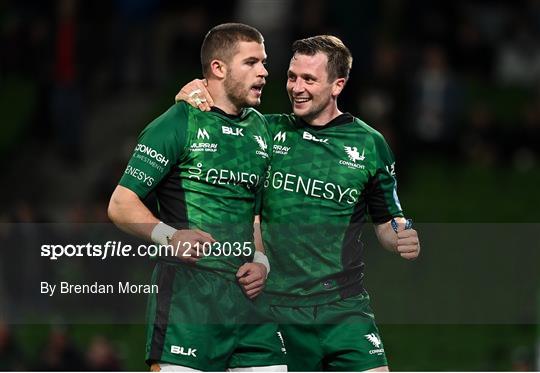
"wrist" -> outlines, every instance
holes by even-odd
[[[270,265],[267,256],[263,253],[259,251],[255,251],[253,259],[253,263],[258,263],[264,265],[267,271],[266,276],[267,277],[270,271]]]
[[[169,245],[173,235],[178,230],[162,222],[159,222],[153,229],[151,233],[151,240],[155,243],[162,245]]]

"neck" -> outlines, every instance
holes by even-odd
[[[328,108],[323,111],[319,113],[314,117],[310,117],[302,118],[309,124],[313,126],[323,126],[325,125],[343,113],[337,108],[337,103],[335,100]]]
[[[233,103],[231,102],[226,93],[222,81],[212,79],[208,79],[208,84],[207,89],[214,102],[214,106],[215,106],[222,110],[226,113],[232,115],[239,115],[243,108],[238,107]]]

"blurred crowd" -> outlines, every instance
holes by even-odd
[[[265,35],[271,81],[280,87],[264,91],[263,107],[289,112],[284,86],[292,40],[319,34],[337,34],[353,52],[354,60],[350,81],[340,100],[340,110],[351,112],[385,134],[403,171],[418,159],[439,158],[456,166],[467,165],[488,168],[508,167],[526,173],[538,166],[540,151],[540,0],[491,1],[479,0],[441,2],[414,0],[347,1],[343,0],[234,0],[185,2],[169,0],[120,0],[102,1],[68,0],[5,0],[0,3],[0,109],[2,113],[0,137],[0,170],[6,190],[0,198],[0,238],[3,222],[22,223],[57,221],[74,223],[107,222],[106,209],[108,199],[121,174],[138,132],[153,115],[165,110],[182,84],[200,75],[199,48],[206,31],[218,23],[237,21],[256,26]],[[112,342],[96,334],[83,349],[74,342],[65,328],[52,328],[41,346],[29,357],[27,348],[22,348],[8,325],[0,324],[0,370],[122,370],[122,357]],[[138,122],[123,132],[121,127],[135,117]],[[2,302],[2,276],[0,272],[0,307]],[[104,134],[104,130],[116,126],[117,130]],[[99,149],[87,150],[97,144]]]
[[[41,345],[37,344],[31,356],[27,356],[29,348],[23,349],[8,325],[0,322],[0,371],[18,371],[22,370],[33,371],[122,371],[123,367],[119,351],[108,339],[101,335],[94,335],[83,349],[75,343],[65,327],[55,326],[49,330]],[[33,337],[39,339],[39,334]]]
[[[34,185],[29,175],[21,175],[20,168],[37,157],[46,163],[46,154],[53,154],[62,162],[45,175],[54,183],[54,173],[71,168],[84,169],[97,162],[103,165],[90,176],[87,203],[71,207],[60,216],[64,221],[79,218],[106,222],[103,208],[130,152],[118,152],[118,158],[89,156],[84,150],[92,133],[102,131],[93,121],[103,106],[133,92],[146,93],[144,102],[150,112],[158,97],[169,91],[170,101],[175,92],[164,88],[180,86],[200,74],[199,47],[205,32],[216,23],[239,20],[257,26],[265,35],[269,58],[270,80],[284,83],[291,42],[296,39],[322,33],[332,33],[342,38],[352,51],[355,60],[349,85],[342,96],[340,107],[366,121],[386,136],[401,165],[422,157],[435,155],[451,161],[490,167],[509,166],[527,173],[537,165],[540,148],[540,0],[523,0],[510,2],[476,1],[431,2],[426,0],[376,1],[275,0],[269,1],[230,0],[220,2],[202,1],[188,3],[169,0],[132,0],[96,1],[72,0],[21,1],[7,0],[0,5],[0,108],[3,112],[0,152],[10,162],[2,162],[1,170],[7,179],[18,180],[20,198],[10,198],[6,202],[14,214],[24,214],[24,205],[40,205],[28,198]],[[133,145],[133,137],[144,123],[138,123],[138,128],[110,139],[110,146],[122,149]],[[267,90],[264,103],[286,103],[284,90]],[[288,104],[282,104],[277,110],[288,111]],[[54,214],[43,219],[55,220]]]

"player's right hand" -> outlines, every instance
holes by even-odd
[[[194,264],[203,257],[203,245],[213,244],[216,241],[209,233],[196,229],[190,230],[177,230],[171,238],[171,242],[170,243],[176,251],[175,252],[177,258],[186,263]]]
[[[420,243],[417,231],[412,228],[412,220],[408,219],[405,222],[401,221],[399,222],[394,219],[392,219],[391,223],[393,228],[397,235],[396,248],[397,253],[403,258],[410,260],[415,259],[419,256],[420,252]]]
[[[238,270],[236,276],[241,287],[244,292],[249,299],[253,299],[259,295],[263,290],[265,286],[267,274],[267,270],[265,266],[260,263],[256,263],[250,262],[242,265]]]
[[[202,111],[209,111],[214,104],[214,103],[206,87],[207,83],[206,79],[195,79],[183,86],[180,90],[175,97],[175,102],[184,101],[191,105],[191,106],[199,108]]]

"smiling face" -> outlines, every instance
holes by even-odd
[[[296,53],[291,60],[288,72],[287,91],[292,104],[294,114],[311,123],[315,122],[319,119],[325,120],[329,117],[328,121],[332,119],[333,113],[337,111],[336,99],[343,87],[346,79],[340,78],[329,82],[329,76],[327,68],[328,64],[328,59],[325,53],[318,52],[313,55],[308,55]]]
[[[264,45],[256,42],[251,42],[241,41],[237,43],[235,52],[231,59],[226,63],[227,69],[227,73],[223,82],[226,95],[229,101],[238,108],[255,106],[259,105],[261,101],[262,89],[265,84],[265,79],[268,75],[265,65],[266,61],[266,55]]]

